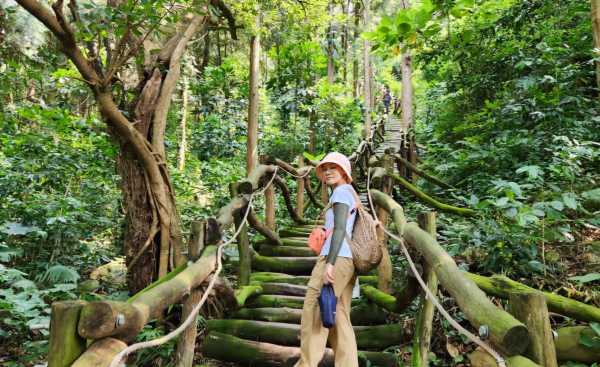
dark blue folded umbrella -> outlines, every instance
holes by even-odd
[[[323,285],[318,301],[320,308],[323,326],[324,327],[329,329],[333,327],[335,323],[335,316],[338,298],[339,297],[335,296],[334,290],[332,285]]]

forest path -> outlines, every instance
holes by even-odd
[[[279,230],[279,235],[286,242],[286,246],[270,246],[263,244],[252,259],[251,285],[260,285],[264,294],[247,299],[243,309],[233,313],[229,319],[207,320],[205,331],[206,339],[202,349],[204,357],[245,366],[293,366],[300,357],[300,326],[303,304],[311,272],[318,259],[306,243],[314,225],[297,225],[289,228]],[[387,348],[401,343],[402,324],[386,324],[386,313],[378,307],[361,299],[353,299],[350,314],[356,337],[358,349],[370,361],[370,365],[382,367],[398,367],[395,355],[381,352]],[[401,137],[401,120],[389,114],[387,131],[376,153],[384,154],[386,148],[394,148],[399,152]],[[327,349],[319,366],[333,366],[334,358],[332,349]],[[367,205],[366,182],[358,180],[359,195],[363,205]],[[378,281],[377,276],[359,276],[359,282],[377,287]],[[367,366],[366,360],[360,360],[360,366]]]

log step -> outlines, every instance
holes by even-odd
[[[301,296],[275,295],[266,295],[264,294],[259,296],[246,300],[244,307],[251,308],[258,308],[281,307],[297,308],[302,309],[305,297]],[[352,307],[360,305],[366,301],[363,299],[354,299],[350,302]]]
[[[300,348],[279,346],[274,344],[244,340],[228,334],[212,331],[207,335],[202,348],[203,356],[221,361],[230,362],[240,366],[255,366],[270,367],[293,366],[300,357]],[[395,355],[388,353],[361,351],[372,366],[387,367],[398,367]],[[324,356],[319,365],[322,367],[334,367],[334,355],[332,349],[326,349]],[[359,357],[359,367],[366,367],[367,362]]]
[[[290,229],[293,231],[295,231],[305,233],[309,233],[309,234],[313,232],[314,228],[312,227],[308,228],[300,227],[294,227]]]
[[[288,284],[303,285],[307,285],[310,279],[310,276],[293,276],[285,274],[268,272],[259,272],[251,274],[250,281],[269,282],[284,283]]]
[[[298,296],[305,297],[308,287],[304,285],[299,285],[283,283],[257,282],[255,281],[250,283],[252,285],[256,285],[260,286],[263,290],[263,294],[268,295],[283,295]]]
[[[290,237],[286,238],[281,238],[281,240],[284,246],[303,247],[307,247],[308,238],[307,237],[297,238],[293,237]]]
[[[305,245],[304,247],[294,246],[274,246],[262,245],[259,252],[261,256],[272,256],[295,257],[312,257],[316,256],[315,252]]]
[[[310,275],[319,258],[317,256],[311,257],[272,257],[257,255],[253,255],[251,261],[251,268],[254,270],[285,273],[293,275]]]
[[[278,233],[281,238],[294,237],[309,237],[309,236],[311,232],[304,232],[288,229],[280,229]]]
[[[301,339],[301,328],[299,324],[269,322],[232,319],[215,319],[206,321],[205,335],[214,331],[229,334],[241,339],[249,340],[286,346],[299,347]],[[402,324],[388,324],[390,325],[366,326],[355,326],[354,329],[358,348],[362,350],[382,350],[391,346],[402,343]]]

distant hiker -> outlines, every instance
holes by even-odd
[[[389,114],[389,110],[391,101],[392,98],[390,94],[390,90],[388,88],[382,97],[382,100],[386,109],[385,112],[385,114]]]

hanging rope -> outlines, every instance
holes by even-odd
[[[441,305],[420,276],[407,250],[403,239],[389,232],[382,226],[378,227],[385,232],[391,238],[399,242],[412,270],[416,277],[422,288],[427,294],[441,314],[445,317],[448,322],[458,330],[489,353],[493,357],[494,357],[500,367],[506,367],[505,360],[488,344],[476,336],[465,329],[455,321]],[[370,167],[368,172],[367,189],[368,197],[371,207],[373,208],[370,190],[370,175],[371,169]],[[374,217],[378,221],[377,215],[375,210],[373,210]]]
[[[237,230],[231,239],[219,246],[217,252],[217,260],[218,266],[207,288],[198,304],[191,312],[187,319],[175,330],[161,338],[150,341],[133,344],[117,353],[111,362],[110,367],[118,367],[123,359],[130,354],[136,351],[147,348],[158,346],[172,339],[186,329],[191,323],[196,321],[196,318],[199,311],[208,297],[215,283],[222,268],[222,251],[224,247],[232,242],[239,234],[247,220],[254,197],[264,194],[266,190],[273,182],[279,167],[276,166],[269,183],[258,193],[251,194],[245,214],[243,219]]]

